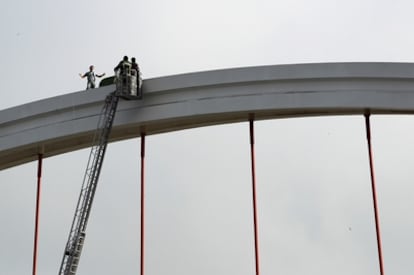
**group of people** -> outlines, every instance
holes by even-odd
[[[122,74],[126,64],[127,65],[132,69],[130,70],[135,70],[137,79],[137,81],[140,77],[140,70],[135,58],[136,57],[131,57],[131,62],[129,62],[128,57],[129,56],[124,56],[122,61],[120,61],[118,65],[114,68],[115,74],[116,75]],[[105,73],[100,74],[96,74],[94,71],[94,67],[92,64],[89,68],[89,71],[83,74],[80,73],[79,76],[82,78],[87,78],[87,88],[85,89],[92,89],[96,87],[96,79],[97,77],[101,78],[101,77],[105,76]]]
[[[119,72],[119,74],[122,74],[125,67],[129,67],[132,69],[130,70],[135,70],[137,78],[139,76],[140,72],[138,64],[137,65],[135,57],[134,57],[131,58],[131,62],[129,62],[128,57],[129,56],[124,56],[122,61],[120,61],[118,65],[114,68],[114,72],[116,73]]]

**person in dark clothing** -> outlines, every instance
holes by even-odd
[[[96,77],[101,77],[105,76],[105,73],[98,75],[100,74],[95,74],[94,70],[94,66],[92,64],[89,68],[89,71],[82,75],[83,74],[79,74],[80,77],[83,78],[87,77],[87,88],[85,89],[92,89],[96,87],[95,80],[96,82]]]
[[[124,56],[122,61],[120,61],[118,65],[114,68],[115,73],[119,72],[119,74],[123,74],[124,72],[125,65],[130,65],[130,62],[128,60],[128,56]]]
[[[136,70],[137,76],[139,73],[139,67],[137,63],[136,64],[136,60],[135,57],[132,57],[131,62],[132,60],[131,68]]]
[[[142,96],[141,93],[141,74],[139,66],[136,62],[136,61],[135,57],[132,57],[131,62],[132,60],[131,69],[134,70],[135,70],[137,83],[137,87],[138,95],[141,96]]]

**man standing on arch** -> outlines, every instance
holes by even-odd
[[[95,84],[96,78],[97,77],[101,77],[105,76],[105,73],[98,75],[100,74],[95,74],[94,70],[94,66],[92,64],[89,68],[89,71],[82,75],[83,74],[79,74],[80,77],[83,78],[87,77],[87,88],[85,89],[92,89],[96,87],[96,82]]]

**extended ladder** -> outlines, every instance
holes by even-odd
[[[83,246],[86,233],[86,229],[98,181],[102,166],[109,137],[111,131],[115,116],[119,99],[121,97],[127,100],[134,99],[142,99],[142,95],[138,86],[136,70],[132,70],[130,62],[124,62],[121,74],[118,72],[115,78],[116,90],[108,95],[105,100],[105,104],[100,114],[98,124],[93,141],[79,199],[77,205],[68,240],[65,249],[59,272],[59,275],[75,275],[77,270]]]
[[[63,257],[59,273],[59,275],[75,275],[77,269],[85,237],[85,232],[92,204],[102,166],[109,136],[111,131],[119,99],[119,95],[113,92],[106,97],[105,104],[101,112],[98,124],[88,162],[79,199],[77,205],[69,236]]]

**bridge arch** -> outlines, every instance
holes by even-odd
[[[280,65],[238,68],[175,75],[143,80],[144,101],[120,101],[110,140],[113,141],[137,137],[144,132],[148,135],[210,125],[247,121],[252,115],[257,120],[287,117],[333,115],[354,115],[369,112],[373,114],[414,114],[414,64],[408,63],[319,63],[313,64]],[[90,146],[91,141],[104,98],[116,88],[112,85],[88,91],[82,91],[45,99],[0,111],[0,170],[35,160],[41,151],[45,158]]]

